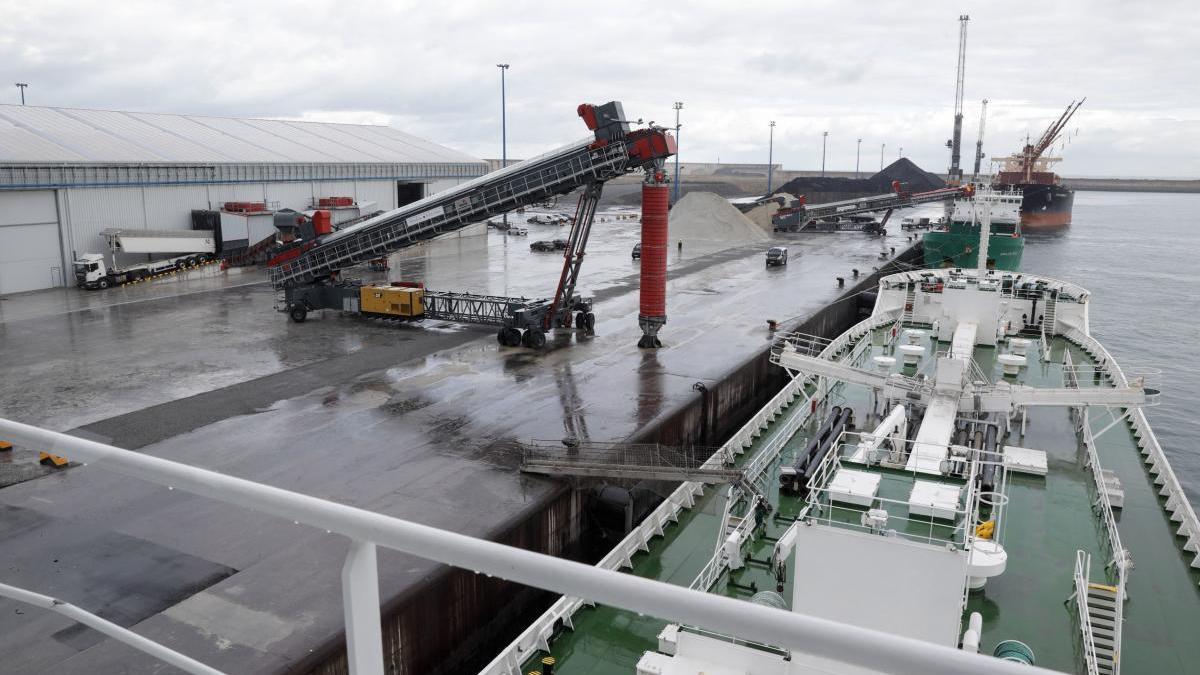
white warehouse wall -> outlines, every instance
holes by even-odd
[[[139,229],[191,229],[191,210],[204,209],[219,209],[223,203],[230,201],[257,201],[278,202],[279,208],[289,208],[300,211],[310,209],[314,198],[333,196],[350,196],[362,201],[375,201],[379,209],[387,210],[395,207],[396,182],[391,180],[374,181],[309,181],[278,183],[226,184],[135,187],[71,188],[61,191],[65,196],[63,220],[67,256],[89,252],[106,253],[105,242],[98,232],[113,227]]]
[[[358,181],[307,181],[279,183],[211,184],[132,187],[69,188],[56,190],[0,192],[0,201],[7,204],[25,204],[31,194],[43,195],[37,205],[12,209],[13,224],[37,221],[44,226],[35,233],[27,228],[9,229],[0,248],[7,249],[2,261],[9,270],[15,270],[19,260],[25,268],[34,264],[39,271],[35,274],[22,273],[18,276],[29,280],[17,285],[11,277],[0,288],[0,294],[39,289],[73,283],[70,277],[71,262],[75,256],[85,253],[107,253],[106,242],[98,233],[105,229],[117,227],[135,229],[190,229],[192,209],[218,209],[226,201],[276,201],[281,209],[309,210],[315,197],[350,196],[361,202],[375,202],[376,208],[382,210],[395,209],[397,201],[397,182],[393,180],[363,180]],[[444,179],[426,182],[424,193],[430,195],[462,183],[468,179]],[[57,207],[55,216],[45,223],[46,204]],[[475,236],[477,228],[471,228],[452,236]],[[61,244],[56,253],[50,245],[56,237]],[[55,228],[55,237],[50,236],[48,226]],[[53,265],[47,263],[49,256],[56,258]]]

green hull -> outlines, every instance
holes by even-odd
[[[972,268],[978,267],[979,233],[943,231],[928,232],[924,237],[924,263],[927,268],[955,267]],[[988,261],[994,261],[994,268],[1007,271],[1019,271],[1024,243],[1023,237],[1006,234],[992,234],[989,239]]]

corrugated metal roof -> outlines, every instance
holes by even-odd
[[[100,164],[153,163],[180,164],[243,163],[348,163],[371,164],[446,163],[480,163],[479,159],[389,127],[380,126],[113,111],[10,105],[0,105],[0,163],[75,163]]]

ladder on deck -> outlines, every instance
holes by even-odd
[[[1093,657],[1097,671],[1103,675],[1118,673],[1117,663],[1119,646],[1119,632],[1116,623],[1122,619],[1117,609],[1118,595],[1116,587],[1095,583],[1087,583],[1087,617],[1094,649]]]
[[[916,289],[915,285],[910,283],[906,292],[905,301],[901,317],[901,326],[912,324],[915,311]]]
[[[1056,319],[1057,293],[1052,292],[1047,296],[1041,322],[1042,360],[1048,362],[1051,358],[1049,346],[1049,341],[1055,334]]]
[[[1104,584],[1090,581],[1091,555],[1080,549],[1076,554],[1074,573],[1074,589],[1067,603],[1074,603],[1079,626],[1085,671],[1088,675],[1119,675],[1124,601],[1123,582],[1119,577],[1115,585]]]

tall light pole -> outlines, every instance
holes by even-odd
[[[29,86],[27,83],[21,83],[19,82],[14,85],[19,88],[20,92],[21,105],[24,106],[25,104],[25,98],[24,94],[25,88]]]
[[[898,158],[903,158],[903,149],[902,145],[899,149],[898,154]]]
[[[881,152],[880,171],[882,171],[884,167],[884,153],[886,146],[886,142],[881,145]]]
[[[672,204],[678,202],[679,196],[679,164],[680,160],[679,155],[680,115],[680,111],[683,107],[683,102],[676,101],[673,105],[675,112],[675,137],[677,148],[675,155],[674,180]]]
[[[822,149],[821,176],[824,177],[825,175],[826,145],[826,142],[828,134],[828,130],[823,132]]]
[[[501,73],[502,95],[502,168],[507,167],[506,140],[506,79],[505,77],[506,71],[509,67],[508,63],[496,64]],[[507,216],[507,211],[503,215],[503,221],[506,232],[508,223]]]
[[[768,172],[767,196],[771,194],[772,190],[773,164],[773,131],[777,123],[773,120],[769,122],[769,149]]]
[[[857,138],[856,155],[856,168],[855,175],[856,179],[859,178],[860,173],[859,172],[860,166],[861,148],[862,138]]]

